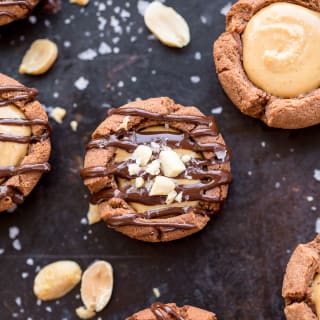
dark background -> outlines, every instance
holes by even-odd
[[[227,0],[201,1],[169,0],[165,2],[175,7],[189,22],[192,35],[191,45],[181,50],[169,49],[151,38],[137,9],[137,1],[112,0],[91,0],[90,5],[84,9],[64,1],[62,11],[54,15],[48,15],[38,8],[34,14],[38,20],[35,24],[25,20],[0,28],[0,71],[40,90],[39,100],[47,107],[61,106],[69,111],[62,125],[51,121],[54,129],[52,137],[53,152],[51,158],[52,172],[46,175],[28,198],[15,212],[2,214],[0,220],[0,249],[6,250],[0,257],[0,319],[76,319],[74,309],[81,305],[78,287],[65,297],[56,302],[37,304],[32,292],[33,282],[37,267],[61,259],[72,259],[80,263],[83,269],[96,259],[106,259],[114,266],[115,282],[113,297],[108,307],[100,314],[102,319],[120,320],[158,300],[198,306],[216,312],[220,319],[254,320],[267,319],[283,319],[283,302],[281,296],[282,278],[290,255],[298,243],[312,240],[315,235],[315,221],[319,214],[319,183],[313,177],[314,169],[320,168],[319,126],[303,130],[289,131],[268,128],[260,122],[242,115],[223,93],[216,76],[212,60],[212,43],[224,29],[224,17],[220,12]],[[212,109],[222,106],[223,112],[216,116],[218,124],[233,153],[232,167],[234,179],[225,208],[202,232],[182,240],[165,244],[147,244],[133,240],[105,227],[102,223],[92,226],[81,224],[88,207],[87,192],[79,176],[85,145],[96,126],[105,118],[108,106],[120,106],[130,100],[166,95],[183,104],[198,106],[208,115]],[[17,70],[24,53],[33,40],[45,37],[55,40],[59,47],[59,59],[50,72],[42,77],[20,76]],[[116,52],[105,55],[99,55],[92,61],[78,60],[78,54],[90,48],[97,50],[102,41],[108,43]],[[8,229],[16,225],[21,232],[18,236],[22,250],[14,250]],[[81,92],[73,84],[81,75],[90,81],[88,88]],[[79,127],[76,133],[71,131],[69,122],[78,119]],[[118,18],[123,33],[118,35],[114,20],[111,16]],[[100,16],[108,20],[102,31],[98,28]],[[124,8],[131,14],[126,20],[118,16]],[[159,288],[161,295],[159,299],[154,296],[152,288]],[[193,76],[200,76],[200,82],[196,84],[189,79]],[[33,267],[26,263],[28,257],[34,259]],[[201,52],[201,61],[194,58],[195,52]],[[105,11],[99,11],[99,4],[106,4]],[[65,41],[70,41],[71,47],[64,46]],[[306,201],[309,196],[315,197],[313,201]],[[137,77],[134,83],[130,77]]]

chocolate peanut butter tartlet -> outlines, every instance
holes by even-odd
[[[180,307],[173,303],[165,304],[157,302],[155,303],[149,308],[136,313],[125,320],[217,320],[216,315],[213,313],[205,310],[190,306],[186,306]]]
[[[110,110],[109,115],[93,134],[92,139],[88,145],[82,176],[86,185],[92,194],[91,202],[98,205],[100,214],[107,225],[133,238],[145,241],[154,242],[175,240],[192,234],[204,228],[212,216],[220,210],[227,196],[228,186],[231,180],[230,169],[230,154],[218,129],[213,118],[204,116],[196,107],[186,107],[176,104],[170,98],[155,98],[150,100],[132,102],[120,108]]]
[[[34,8],[40,1],[41,0],[1,0],[0,3],[0,26],[3,25],[10,23],[16,20],[25,18],[26,17],[31,13]]]
[[[226,30],[217,40],[214,44],[214,59],[219,80],[226,93],[241,112],[255,118],[259,118],[271,127],[290,129],[302,128],[315,125],[320,123],[320,61],[317,56],[320,49],[320,0],[293,0],[280,2],[276,0],[240,0],[232,7],[227,15],[226,24]]]
[[[313,320],[320,319],[320,236],[317,236],[317,238],[311,242],[306,244],[300,244],[293,253],[288,264],[283,283],[282,294],[285,300],[285,314],[287,320]]]
[[[24,199],[32,190],[40,178],[43,172],[49,172],[50,166],[47,162],[49,158],[51,149],[49,137],[51,129],[45,111],[39,102],[34,99],[38,92],[36,89],[25,87],[18,82],[0,73],[0,212],[14,207],[14,205],[22,203]]]

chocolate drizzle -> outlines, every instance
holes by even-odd
[[[49,163],[45,162],[47,163],[39,164],[29,164],[21,165],[17,167],[13,166],[1,167],[0,165],[0,178],[6,178],[21,174],[32,172],[49,172],[51,168]]]
[[[25,9],[27,9],[27,13],[22,17],[24,17],[34,8],[29,0],[3,0],[1,1],[0,2],[0,7],[5,6],[19,6]],[[3,9],[0,9],[0,16],[5,16],[15,19],[19,17],[13,13]]]
[[[11,142],[21,144],[31,144],[44,141],[49,138],[51,131],[51,127],[47,121],[42,119],[32,119],[10,118],[0,118],[0,125],[13,126],[41,126],[42,128],[39,134],[33,134],[29,136],[22,136],[0,133],[0,142]],[[0,108],[19,102],[25,104],[33,100],[38,93],[37,89],[20,86],[0,86]],[[3,179],[3,178],[7,179],[16,175],[17,175],[35,172],[41,172],[41,173],[50,171],[50,164],[46,162],[45,163],[27,164],[23,164],[16,166],[10,166],[0,167],[0,178]],[[18,189],[9,186],[1,185],[0,188],[0,200],[10,197],[14,203],[19,204],[23,202],[24,196]],[[14,1],[4,1],[8,4]],[[15,1],[19,2],[23,3],[26,1]],[[0,2],[1,6],[3,2]]]
[[[154,315],[155,315],[158,320],[168,320],[172,318],[176,319],[177,320],[185,320],[185,318],[179,314],[172,308],[169,305],[158,302],[155,303],[150,306],[150,309]],[[168,315],[172,317],[168,318]]]
[[[175,149],[183,149],[201,153],[206,152],[206,159],[200,159],[194,158],[186,164],[186,170],[174,179],[188,179],[197,181],[192,184],[178,185],[175,190],[178,194],[182,193],[181,201],[205,201],[211,203],[220,203],[224,201],[219,193],[206,191],[231,183],[231,177],[229,171],[223,170],[211,170],[212,166],[227,163],[230,159],[230,152],[225,145],[213,141],[205,143],[199,142],[199,138],[207,136],[218,137],[219,133],[213,118],[204,116],[199,116],[175,114],[163,115],[139,109],[129,108],[112,109],[108,115],[120,114],[119,115],[139,117],[146,119],[156,120],[158,124],[166,124],[171,122],[195,124],[195,128],[189,132],[178,132],[158,131],[140,132],[130,131],[126,132],[122,130],[107,136],[99,136],[95,139],[91,140],[87,146],[87,150],[96,149],[106,149],[111,147],[123,149],[129,153],[133,152],[139,145],[157,143]],[[192,229],[197,227],[193,224],[178,222],[161,222],[160,218],[169,218],[183,215],[191,211],[201,214],[208,215],[212,213],[202,208],[169,206],[162,209],[149,210],[143,214],[133,213],[128,213],[107,218],[106,223],[113,228],[130,225],[157,227],[164,231],[172,231],[176,229]],[[119,189],[106,188],[92,195],[91,202],[96,204],[115,198],[119,198],[129,202],[139,203],[146,206],[161,205],[166,205],[166,196],[150,196],[147,188],[136,188],[129,184]],[[86,167],[80,172],[83,179],[113,176],[129,180],[141,177],[146,181],[150,181],[154,176],[142,169],[137,176],[130,174],[127,166],[135,161],[131,159],[118,163],[109,164],[105,167]],[[159,155],[154,152],[155,158]]]
[[[21,204],[24,200],[24,195],[17,189],[13,187],[7,186],[1,186],[0,184],[0,199],[4,199],[10,201],[10,199],[16,204]]]

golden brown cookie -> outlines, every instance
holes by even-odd
[[[0,175],[0,212],[12,208],[14,205],[22,203],[24,199],[32,190],[40,178],[43,172],[49,172],[50,166],[47,162],[49,158],[51,150],[49,136],[51,130],[46,113],[40,103],[34,99],[38,92],[36,89],[26,87],[13,79],[0,73]]]
[[[216,315],[213,313],[205,310],[190,306],[186,306],[180,307],[173,303],[165,304],[157,302],[153,304],[150,308],[143,310],[127,318],[126,320],[217,320]]]
[[[31,13],[34,8],[40,1],[41,0],[1,0],[0,3],[0,26],[3,25],[10,23],[16,20],[25,18],[26,17]]]
[[[285,300],[285,314],[287,320],[315,320],[319,318],[320,314],[320,280],[319,276],[320,272],[320,235],[314,240],[306,244],[300,244],[293,253],[288,263],[283,283],[282,294]]]
[[[320,90],[318,87],[310,92],[305,92],[295,97],[287,98],[282,98],[277,95],[268,92],[253,83],[245,71],[243,60],[243,36],[248,25],[255,15],[271,5],[279,3],[277,0],[241,0],[234,4],[227,15],[226,24],[226,31],[217,40],[214,44],[213,54],[217,73],[222,86],[229,97],[235,105],[239,108],[241,112],[255,118],[259,118],[271,127],[290,129],[302,128],[318,124],[320,123]],[[296,52],[289,52],[288,58],[286,57],[287,51],[286,44],[283,52],[274,52],[266,50],[266,62],[274,69],[278,68],[275,73],[281,74],[281,69],[285,62],[281,59],[286,59],[296,67],[294,61],[305,49],[304,39],[301,43],[301,47],[295,48]],[[299,40],[300,32],[307,40],[308,32],[304,32],[298,25],[297,30],[292,30],[290,24],[284,27],[277,22],[272,27],[278,35],[289,34],[294,39],[288,44],[297,44]],[[317,15],[320,11],[320,0],[291,0],[286,2],[313,10]],[[277,55],[275,59],[273,56],[268,60],[270,54]],[[314,50],[314,55],[317,55],[318,50]],[[304,63],[298,63],[299,67]],[[289,61],[293,56],[293,61]],[[278,79],[276,75],[274,79]]]
[[[175,240],[197,232],[205,227],[211,216],[220,210],[227,196],[228,186],[231,180],[230,169],[230,154],[218,129],[213,118],[204,116],[197,108],[181,106],[168,98],[163,97],[130,103],[120,108],[111,110],[105,121],[96,129],[88,146],[82,176],[92,195],[91,203],[98,204],[101,217],[107,225],[133,238],[145,241],[154,242]]]

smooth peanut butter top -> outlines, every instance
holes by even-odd
[[[243,60],[244,68],[250,80],[257,86],[269,93],[284,98],[292,98],[309,92],[319,87],[320,83],[320,61],[319,57],[320,47],[320,13],[311,10],[301,6],[283,2],[279,2],[269,6],[259,11],[249,22],[242,37],[243,45]]]

